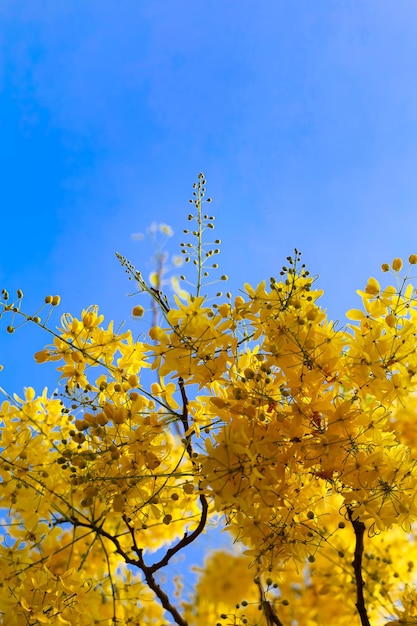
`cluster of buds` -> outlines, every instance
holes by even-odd
[[[196,206],[196,214],[188,214],[188,221],[197,223],[195,229],[184,229],[184,234],[193,236],[195,240],[181,243],[181,252],[184,256],[184,261],[187,263],[192,262],[197,269],[198,274],[196,287],[198,296],[204,279],[208,278],[209,274],[209,270],[214,270],[218,269],[218,262],[213,262],[213,258],[220,253],[220,239],[208,242],[203,242],[203,237],[204,231],[208,229],[214,230],[214,216],[203,213],[202,208],[203,203],[212,203],[212,198],[205,198],[206,190],[206,180],[203,173],[199,172],[198,181],[193,184],[193,197],[188,201]],[[227,281],[227,276],[223,275],[220,280]],[[185,281],[186,277],[182,274],[181,280]]]
[[[23,291],[17,288],[16,297],[12,302],[9,293],[6,289],[2,289],[0,305],[2,305],[3,309],[2,313],[11,313],[12,317],[11,323],[6,327],[6,331],[10,334],[14,333],[16,329],[29,322],[40,324],[42,320],[39,314],[46,305],[51,305],[51,307],[57,307],[60,303],[60,295],[49,295],[44,298],[44,303],[33,315],[29,315],[21,311],[21,302],[23,298]],[[20,316],[20,323],[16,324],[15,321],[17,316]],[[46,320],[49,319],[50,312]]]
[[[403,260],[400,258],[396,258],[392,261],[391,265],[388,263],[383,263],[381,267],[381,268],[383,272],[387,272],[391,269],[395,272],[400,272],[403,266]],[[415,254],[411,254],[408,259],[409,265],[413,265],[417,264],[417,255]]]

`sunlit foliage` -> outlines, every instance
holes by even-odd
[[[9,626],[46,624],[91,625],[288,626],[417,624],[416,558],[417,476],[417,295],[411,282],[417,256],[411,255],[405,268],[399,258],[381,268],[392,280],[383,285],[371,277],[359,295],[363,304],[347,312],[348,324],[340,327],[330,321],[320,303],[321,292],[295,250],[276,277],[255,287],[248,284],[234,297],[229,293],[206,297],[213,281],[227,281],[227,275],[216,275],[220,240],[211,238],[215,218],[205,213],[205,181],[202,173],[195,184],[186,236],[193,238],[181,245],[182,257],[196,270],[171,281],[175,293],[163,293],[164,256],[148,281],[121,254],[117,255],[135,287],[152,298],[150,328],[138,339],[129,331],[116,331],[93,306],[74,316],[65,312],[56,330],[48,320],[60,297],[47,296],[41,309],[31,316],[24,312],[20,290],[14,299],[3,289],[1,307],[9,334],[30,322],[49,333],[50,343],[34,355],[37,363],[56,362],[58,391],[37,393],[30,387],[21,395],[4,393],[1,415],[0,489],[3,532],[0,547],[0,623]],[[237,549],[233,552],[213,551],[193,574],[185,572],[173,583],[164,583],[160,575],[178,554],[198,545],[201,533],[227,531]],[[133,317],[143,318],[148,301],[133,306]],[[183,584],[194,574],[197,578],[190,593]],[[159,231],[169,238],[172,229],[163,224]]]

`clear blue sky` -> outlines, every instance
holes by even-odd
[[[61,293],[63,310],[78,314],[82,307],[98,302],[107,318],[129,319],[133,302],[125,297],[130,287],[113,254],[117,249],[146,270],[147,248],[131,239],[131,233],[145,229],[153,220],[170,223],[176,233],[172,251],[181,238],[192,184],[200,170],[206,174],[219,236],[223,240],[222,270],[231,276],[229,288],[235,292],[246,281],[254,283],[276,274],[295,246],[301,250],[313,274],[319,274],[330,316],[343,321],[345,310],[358,303],[355,290],[386,261],[417,251],[417,157],[416,4],[414,0],[261,0],[126,0],[117,3],[109,0],[0,0],[0,197],[1,215],[0,286],[25,291],[26,309],[32,309],[49,293]],[[0,375],[0,385],[16,391],[34,382],[42,388],[46,369],[34,365],[32,354],[46,342],[41,332],[23,330],[12,337],[0,332],[0,360],[7,368]]]

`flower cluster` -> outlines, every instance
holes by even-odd
[[[58,330],[49,330],[53,342],[35,355],[37,363],[56,362],[60,387],[53,396],[27,388],[23,397],[7,395],[0,409],[1,451],[0,455],[1,505],[5,531],[0,547],[0,624],[159,625],[176,622],[179,626],[211,624],[262,626],[321,625],[332,623],[337,610],[337,625],[417,623],[415,576],[417,497],[417,435],[415,415],[417,404],[417,295],[399,258],[382,268],[396,276],[397,286],[382,286],[371,277],[360,295],[363,307],[348,311],[348,326],[340,328],[330,321],[320,303],[321,293],[296,251],[276,277],[255,287],[246,284],[241,295],[214,302],[201,294],[209,261],[218,248],[208,251],[202,241],[204,230],[212,231],[213,219],[201,212],[206,180],[200,175],[194,194],[197,245],[182,244],[197,269],[195,293],[170,301],[119,255],[130,276],[161,311],[157,322],[151,325],[146,339],[136,340],[130,331],[117,333],[94,306],[84,310],[78,318],[64,313]],[[241,548],[241,553],[214,552],[199,571],[193,594],[182,593],[179,582],[177,606],[155,576],[205,531],[219,522]],[[19,327],[18,319],[48,328],[38,312],[30,317],[21,311],[21,292],[14,304],[3,290],[2,312],[12,316],[9,333]],[[60,299],[48,295],[44,306],[55,307]],[[137,304],[135,316],[141,318],[144,308]],[[409,269],[417,263],[417,256],[410,255]]]

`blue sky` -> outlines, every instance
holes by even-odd
[[[371,274],[378,274],[381,262],[417,251],[417,84],[415,79],[417,6],[414,1],[358,0],[261,0],[199,0],[126,0],[118,3],[107,0],[1,0],[0,9],[0,199],[1,212],[0,287],[24,290],[26,311],[32,311],[48,292],[62,294],[62,311],[77,313],[89,304],[98,303],[108,319],[129,320],[133,301],[125,298],[130,287],[113,254],[117,249],[146,271],[149,249],[130,238],[133,232],[142,231],[154,220],[170,224],[176,233],[171,250],[176,253],[187,213],[191,187],[200,169],[206,174],[217,226],[216,235],[222,239],[221,269],[230,276],[229,289],[235,292],[246,282],[256,283],[277,273],[295,246],[301,250],[312,274],[320,274],[319,285],[325,289],[324,303],[331,317],[343,321],[345,310],[359,303],[355,292]],[[0,333],[1,386],[15,390],[34,383],[40,388],[47,381],[46,369],[35,365],[32,356],[46,341],[33,327],[10,336]]]

